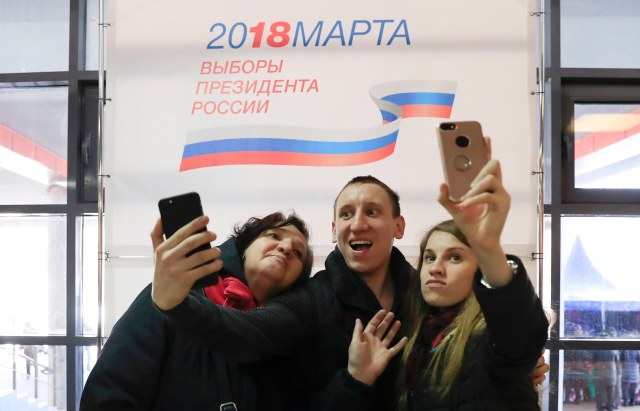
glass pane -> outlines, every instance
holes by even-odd
[[[575,116],[574,131],[575,188],[628,189],[635,189],[640,188],[640,134],[640,104],[574,104],[574,111]]]
[[[552,173],[551,169],[552,161],[552,132],[551,125],[552,101],[551,84],[551,79],[548,79],[545,84],[545,90],[547,90],[544,95],[544,117],[545,121],[543,126],[544,134],[543,142],[544,146],[543,155],[544,167],[542,171],[544,172],[543,176],[544,194],[544,204],[551,204],[553,199],[552,194]]]
[[[77,387],[76,392],[76,403],[79,404],[82,390],[92,369],[95,365],[98,355],[96,346],[88,346],[84,347],[76,347],[76,353],[80,360],[76,364]]]
[[[541,293],[542,301],[544,307],[552,307],[551,300],[551,257],[552,233],[551,224],[552,220],[549,215],[545,215],[543,222],[544,225],[543,230],[543,239],[542,262],[542,268],[543,280]]]
[[[85,70],[99,70],[99,0],[87,0],[86,25],[85,48],[86,52],[85,59]],[[108,0],[104,0],[104,4],[105,22],[108,22],[107,14],[108,6]],[[107,33],[105,30],[105,37],[104,35],[105,44],[104,46],[106,51]]]
[[[80,292],[77,297],[78,299],[77,303],[79,316],[79,321],[76,328],[80,335],[93,336],[97,335],[98,309],[98,266],[99,262],[98,257],[98,220],[97,216],[86,216],[77,218],[77,229],[78,235],[77,246],[78,250],[77,257],[78,265],[81,267],[77,271],[80,277],[80,281],[78,281]]]
[[[562,388],[560,397],[565,405],[563,409],[567,410],[574,409],[566,404],[585,404],[591,404],[591,407],[584,409],[596,409],[595,403],[596,397],[596,385],[594,379],[594,352],[587,350],[566,350],[561,352],[561,357],[564,361],[560,363],[563,370],[561,385]]]
[[[18,335],[37,334],[65,335],[66,328],[66,216],[28,216],[0,215],[0,314],[0,335]],[[28,289],[28,298],[24,291]]]
[[[0,345],[0,410],[26,410],[45,409],[66,410],[66,350],[64,346],[33,345],[29,346],[13,345]]]
[[[0,87],[0,204],[62,204],[66,202],[67,156],[68,89],[65,85],[56,87]]]
[[[640,405],[640,394],[638,390],[638,361],[640,361],[640,351],[636,350],[566,350],[561,352],[561,368],[563,372],[561,376],[561,398],[564,405],[561,409],[568,410],[607,410],[620,409],[620,406]]]
[[[1,0],[0,5],[0,40],[0,56],[0,72],[6,73],[66,71],[69,67],[69,15],[70,11],[69,0]]]
[[[640,300],[637,295],[640,288],[640,278],[634,270],[629,268],[629,258],[637,255],[637,233],[640,229],[640,217],[563,217],[561,224],[561,290],[560,335],[564,337],[583,338],[587,337],[606,338],[640,338]]]
[[[576,68],[635,68],[640,67],[640,44],[637,40],[640,35],[640,3],[636,0],[618,0],[614,1],[594,0],[561,0],[561,66]]]

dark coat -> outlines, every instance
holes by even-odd
[[[260,401],[270,402],[270,380],[257,377],[265,369],[271,374],[270,364],[262,363],[245,366],[227,362],[219,355],[191,342],[186,336],[177,334],[172,330],[164,317],[155,307],[151,298],[151,284],[142,291],[115,325],[97,361],[88,378],[81,397],[80,411],[92,411],[109,410],[117,411],[136,410],[172,411],[179,410],[218,410],[221,402],[220,377],[228,384],[233,400],[237,402],[241,411],[261,410]],[[241,262],[232,239],[221,245],[222,256],[227,274],[244,279]],[[199,289],[191,291],[205,298],[203,291]],[[257,386],[255,380],[261,380],[267,385]]]
[[[474,411],[478,410],[497,411],[528,411],[539,410],[538,395],[533,385],[530,374],[541,354],[547,338],[548,320],[536,295],[524,269],[520,268],[510,283],[501,288],[491,289],[485,287],[480,283],[481,273],[477,272],[474,291],[485,317],[487,328],[478,336],[471,338],[465,349],[464,359],[458,378],[453,384],[449,397],[439,398],[425,380],[419,381],[411,396],[412,410],[417,411]]]
[[[283,409],[304,410],[374,409],[388,411],[392,408],[396,367],[390,366],[376,383],[375,398],[372,389],[352,379],[344,370],[347,366],[348,350],[356,318],[360,319],[366,324],[381,307],[376,297],[364,282],[348,268],[337,247],[327,258],[324,270],[313,276],[302,289],[284,294],[269,301],[263,308],[246,312],[233,311],[213,304],[200,296],[192,294],[182,303],[171,310],[163,312],[178,331],[186,333],[205,346],[221,353],[228,359],[251,361],[267,358],[273,355],[287,355],[286,363],[289,368],[288,392],[283,394],[287,403]],[[399,313],[409,283],[410,275],[415,271],[399,250],[394,248],[391,255],[390,271],[395,287],[394,312]],[[351,393],[356,390],[364,400],[353,403]]]

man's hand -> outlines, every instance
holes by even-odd
[[[381,309],[371,320],[363,331],[363,323],[357,318],[349,350],[349,354],[348,371],[353,378],[368,385],[373,385],[376,380],[386,367],[389,362],[406,344],[408,340],[407,337],[403,337],[397,344],[392,347],[389,346],[395,337],[400,327],[400,321],[393,321],[394,314]]]
[[[546,377],[545,373],[549,372],[550,368],[549,364],[546,363],[544,356],[540,356],[534,369],[531,374],[531,378],[534,386],[542,384]]]
[[[185,299],[196,280],[221,269],[220,250],[216,247],[197,252],[187,257],[187,253],[201,245],[215,240],[215,233],[208,231],[197,233],[197,231],[205,227],[209,221],[208,217],[203,216],[198,218],[181,228],[164,242],[161,220],[159,218],[150,234],[154,250],[155,266],[152,293],[152,298],[154,302],[160,309],[167,310],[177,306]],[[212,259],[211,263],[203,264]]]

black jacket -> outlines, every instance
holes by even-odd
[[[537,393],[530,376],[537,360],[541,354],[547,337],[548,320],[521,263],[520,269],[514,276],[512,281],[504,287],[493,289],[486,288],[480,283],[481,273],[477,273],[474,285],[474,291],[485,317],[487,328],[479,336],[471,338],[465,349],[464,360],[459,376],[452,386],[450,396],[440,399],[424,380],[419,381],[411,396],[412,410],[417,411],[474,411],[478,410],[497,411],[528,411],[539,410]]]
[[[391,365],[377,381],[374,398],[372,389],[351,379],[344,371],[347,365],[349,344],[357,317],[366,324],[381,307],[374,294],[362,280],[348,268],[337,247],[327,258],[324,270],[314,275],[302,289],[284,294],[269,301],[264,308],[245,312],[234,311],[216,305],[201,296],[192,293],[184,302],[171,310],[163,312],[178,331],[186,333],[205,346],[216,350],[230,360],[253,361],[276,355],[287,355],[286,364],[289,368],[287,387],[289,391],[283,394],[287,403],[284,408],[272,407],[268,409],[307,410],[372,409],[388,411],[392,408],[396,368]],[[413,268],[395,247],[391,254],[390,271],[395,287],[394,311],[399,314]],[[362,392],[366,402],[350,403],[350,393],[354,390]]]
[[[111,410],[115,411],[138,410],[170,411],[181,410],[218,410],[222,401],[221,394],[221,377],[241,411],[261,410],[260,402],[271,403],[273,390],[281,385],[275,380],[258,377],[263,370],[272,375],[271,363],[261,362],[246,366],[227,362],[219,355],[191,342],[187,336],[175,334],[164,317],[155,307],[151,298],[151,284],[142,291],[115,325],[97,361],[88,378],[81,397],[80,411],[92,411]],[[222,256],[227,274],[244,279],[241,263],[232,239],[221,245]],[[205,298],[203,291],[199,289],[191,292]]]

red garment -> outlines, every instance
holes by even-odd
[[[210,286],[204,288],[205,293],[208,298],[216,304],[225,306],[236,309],[245,311],[256,307],[256,303],[253,297],[251,290],[241,281],[234,277],[220,277],[218,282],[214,285]]]
[[[424,363],[428,357],[429,353],[435,351],[446,335],[447,329],[457,315],[464,302],[438,312],[434,312],[425,316],[412,350],[407,359],[405,369],[406,385],[409,390],[412,390],[417,382],[419,369],[424,366]]]

